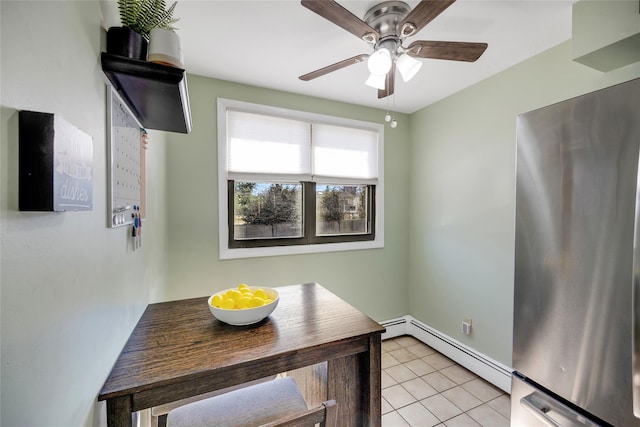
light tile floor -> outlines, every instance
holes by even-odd
[[[382,427],[479,427],[509,427],[510,401],[509,395],[436,351],[415,338],[408,336],[403,336],[382,341]]]

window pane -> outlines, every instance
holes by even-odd
[[[287,238],[298,237],[303,237],[302,217],[302,184],[298,183],[240,182],[236,181],[234,187],[234,240]]]
[[[369,234],[368,219],[369,194],[367,185],[352,186],[340,185],[330,185],[316,184],[316,234],[320,236],[358,234]]]

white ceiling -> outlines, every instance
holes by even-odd
[[[422,69],[414,79],[405,84],[398,75],[393,98],[377,100],[377,90],[363,84],[368,76],[366,63],[359,63],[307,82],[297,79],[300,75],[371,50],[367,43],[302,6],[298,0],[213,1],[201,0],[179,0],[173,15],[180,18],[176,25],[182,42],[185,66],[189,73],[262,87],[407,113],[412,113],[562,42],[571,38],[571,10],[574,0],[459,0],[418,33],[406,40],[432,40],[486,42],[490,46],[476,63],[435,60],[425,60]],[[380,0],[339,1],[340,4],[360,18]],[[419,0],[407,0],[412,9]]]

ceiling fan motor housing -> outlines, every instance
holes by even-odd
[[[405,2],[399,1],[385,1],[371,8],[364,16],[364,21],[379,33],[380,37],[376,43],[376,48],[384,47],[388,49],[393,56],[400,46],[400,37],[398,33],[398,24],[407,16],[411,9]]]
[[[385,1],[373,7],[365,14],[364,19],[365,22],[379,33],[381,39],[390,36],[398,36],[397,29],[398,23],[402,21],[408,14],[412,10],[407,3],[400,1]]]

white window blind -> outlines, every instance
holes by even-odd
[[[227,179],[251,181],[312,181],[338,184],[343,183],[378,184],[378,131],[312,122],[227,109]]]
[[[228,178],[236,180],[263,181],[277,181],[282,180],[307,181],[311,179],[310,128],[310,124],[302,121],[232,110],[228,110],[227,115],[228,139]]]
[[[376,184],[378,176],[378,161],[377,157],[378,147],[378,133],[374,131],[340,126],[321,124],[313,124],[313,138],[312,149],[313,163],[313,173],[315,182],[336,182],[336,178],[341,183],[351,181],[363,184]]]

